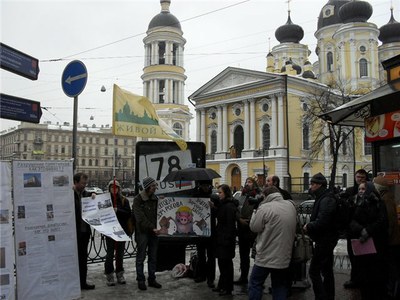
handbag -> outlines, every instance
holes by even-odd
[[[131,237],[135,231],[135,222],[132,216],[128,218],[127,223],[127,232],[126,232],[129,237]]]
[[[301,262],[305,262],[311,259],[312,255],[312,241],[309,236],[305,234],[300,221],[299,216],[298,214],[297,217],[297,232],[301,232],[296,234],[295,239],[293,244],[292,255],[291,261],[295,263]]]

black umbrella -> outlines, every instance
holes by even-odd
[[[169,173],[162,181],[165,182],[183,181],[212,180],[212,179],[221,177],[217,172],[212,169],[206,168],[185,168],[187,169],[176,170]]]

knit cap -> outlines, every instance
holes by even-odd
[[[113,181],[115,180],[111,180],[108,184],[108,188],[109,190],[110,186],[114,185],[114,182],[116,186],[120,188],[121,188],[121,185],[120,184],[117,180]]]
[[[313,183],[320,184],[324,186],[327,186],[327,181],[325,177],[322,173],[318,172],[320,173],[315,174],[311,179],[310,182]]]
[[[154,179],[150,177],[145,177],[142,182],[143,188],[146,190],[151,184],[155,182],[155,179]]]

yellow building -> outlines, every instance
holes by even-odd
[[[233,187],[240,188],[248,176],[258,177],[259,184],[263,182],[265,176],[272,174],[279,176],[282,182],[281,186],[293,192],[302,192],[308,189],[309,178],[319,171],[329,178],[332,166],[332,158],[328,141],[323,144],[321,153],[315,159],[310,152],[312,140],[320,124],[308,124],[303,118],[314,94],[332,90],[335,86],[341,88],[336,91],[338,102],[343,100],[342,91],[345,97],[359,96],[376,88],[382,84],[383,72],[380,68],[380,61],[383,56],[400,53],[400,41],[391,24],[397,23],[392,17],[389,23],[390,30],[383,30],[386,35],[382,41],[382,46],[378,46],[378,39],[380,32],[376,25],[368,22],[372,12],[372,6],[366,1],[330,0],[321,8],[316,35],[318,42],[317,50],[318,60],[312,65],[309,60],[310,51],[307,46],[300,43],[304,33],[301,27],[293,23],[289,11],[287,23],[277,28],[275,35],[280,44],[273,47],[267,55],[266,72],[229,67],[214,77],[188,97],[196,105],[197,140],[206,143],[207,165],[222,175],[218,183],[226,183]],[[364,131],[356,128],[354,137],[345,142],[338,157],[336,185],[348,186],[353,183],[354,171],[360,168],[372,170],[370,145],[364,142]],[[385,53],[379,56],[380,50]]]

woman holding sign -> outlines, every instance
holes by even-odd
[[[114,241],[112,238],[105,236],[107,249],[105,264],[104,264],[107,283],[108,286],[115,286],[113,259],[114,261],[114,252],[115,254],[115,271],[118,284],[125,284],[126,282],[124,277],[123,258],[125,247],[125,241]],[[108,184],[108,191],[110,192],[113,205],[118,221],[125,232],[129,235],[132,234],[128,232],[128,221],[131,216],[131,211],[128,199],[121,194],[121,187],[118,181],[112,179]]]
[[[359,185],[359,191],[356,199],[355,210],[350,225],[350,230],[349,234],[351,239],[354,255],[354,267],[358,268],[361,294],[363,300],[368,299],[385,299],[385,295],[386,271],[384,258],[387,248],[387,228],[388,224],[386,208],[374,186],[372,182],[364,182]],[[373,241],[373,246],[370,245]],[[362,254],[369,252],[369,254]]]

